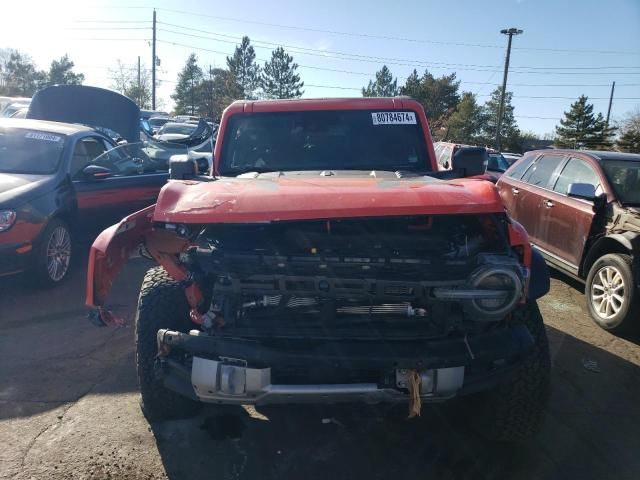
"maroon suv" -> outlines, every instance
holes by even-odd
[[[531,241],[544,256],[551,266],[585,283],[588,309],[594,321],[604,329],[619,332],[640,326],[640,302],[639,298],[640,276],[640,155],[612,152],[560,150],[531,151],[505,172],[497,184],[508,213],[525,227]]]

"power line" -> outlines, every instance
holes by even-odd
[[[375,76],[375,73],[354,71],[341,69],[335,69],[308,65],[298,64],[299,68],[304,68],[325,71],[371,77]],[[194,50],[210,52],[228,56],[228,52],[200,47],[167,40],[157,40],[157,42],[188,48]],[[621,72],[597,72],[593,73],[571,72],[554,72],[554,74],[588,75],[600,74],[605,75],[636,74],[640,75],[640,72]],[[511,72],[514,74],[549,74],[546,72],[535,71],[537,72]],[[255,58],[259,61],[268,61],[267,59],[261,58]],[[492,70],[473,70],[476,71],[483,71],[492,72]]]
[[[459,70],[480,71],[494,71],[485,69],[503,68],[499,65],[462,64],[387,57],[365,55],[346,52],[317,49],[253,39],[252,42],[256,48],[269,48],[257,44],[262,44],[276,47],[280,46],[289,49],[301,51],[292,53],[333,58],[343,60],[377,63],[384,62],[391,65],[438,68],[455,67]],[[158,24],[200,33],[205,33],[207,36],[166,29],[162,29],[161,31],[178,35],[215,41],[222,43],[238,44],[241,38],[235,35],[227,35],[166,22],[158,22]],[[582,67],[547,67],[524,66],[520,67],[513,67],[514,71],[519,69],[536,70],[596,70],[619,69],[640,69],[640,66],[604,66]],[[219,37],[233,39],[233,41],[214,38]]]
[[[348,32],[310,27],[281,24],[242,19],[232,17],[220,16],[174,9],[158,8],[158,10],[167,12],[199,17],[200,18],[211,18],[215,19],[249,24],[253,24],[302,31],[308,31],[353,37],[371,38],[419,43],[472,47],[502,49],[504,46],[496,45],[437,41],[421,39],[383,35],[377,35],[368,33],[352,32]],[[564,49],[548,48],[518,47],[522,50],[530,50],[541,51],[582,53],[638,55],[638,52],[624,51]]]

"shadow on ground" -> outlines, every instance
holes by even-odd
[[[640,468],[638,456],[640,415],[636,402],[640,395],[640,372],[637,366],[553,328],[548,328],[550,340],[556,349],[552,394],[548,418],[540,435],[528,444],[509,446],[488,442],[467,426],[465,416],[473,413],[468,402],[442,405],[425,405],[421,419],[406,420],[404,408],[392,410],[382,407],[277,407],[254,409],[247,407],[207,406],[199,416],[193,419],[152,424],[152,428],[168,476],[172,479],[193,478],[269,478],[341,479],[364,478],[462,478],[485,479],[518,478],[636,478]],[[583,359],[591,360],[591,369],[584,368]]]

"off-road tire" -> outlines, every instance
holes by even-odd
[[[590,269],[587,278],[585,288],[585,293],[588,311],[593,321],[602,328],[613,333],[628,333],[640,327],[640,301],[636,284],[633,274],[632,265],[632,256],[623,254],[607,254],[597,259]],[[607,267],[615,269],[620,275],[623,281],[624,299],[619,311],[609,319],[605,319],[599,316],[593,303],[592,296],[592,289],[594,284],[597,280],[598,272]]]
[[[60,284],[68,278],[73,258],[73,247],[71,231],[66,222],[56,218],[52,218],[48,223],[44,229],[39,246],[36,250],[32,265],[33,271],[35,278],[35,285],[38,287],[47,288],[56,286]],[[57,243],[51,238],[62,231],[68,242],[68,256],[67,263],[59,278],[53,278],[58,275],[51,275],[49,271],[49,263],[48,250],[50,242]]]
[[[141,408],[148,421],[159,421],[187,417],[196,413],[199,407],[198,403],[165,388],[158,377],[155,367],[157,352],[157,330],[164,328],[185,332],[192,326],[188,314],[189,309],[183,288],[160,266],[148,270],[143,281],[139,298],[135,325],[136,343],[136,363],[139,386],[141,394]]]
[[[534,346],[523,361],[508,378],[493,389],[468,398],[468,413],[481,434],[490,440],[504,442],[523,442],[535,435],[540,429],[544,421],[550,392],[550,369],[551,365],[547,335],[541,314],[535,301],[531,301],[514,314],[516,321],[521,321],[529,330],[534,339]]]

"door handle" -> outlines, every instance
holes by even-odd
[[[550,208],[552,208],[554,206],[554,202],[550,200],[546,199],[544,202],[545,207]]]
[[[519,189],[515,187],[512,187],[512,194],[514,195],[518,195],[519,193]]]

